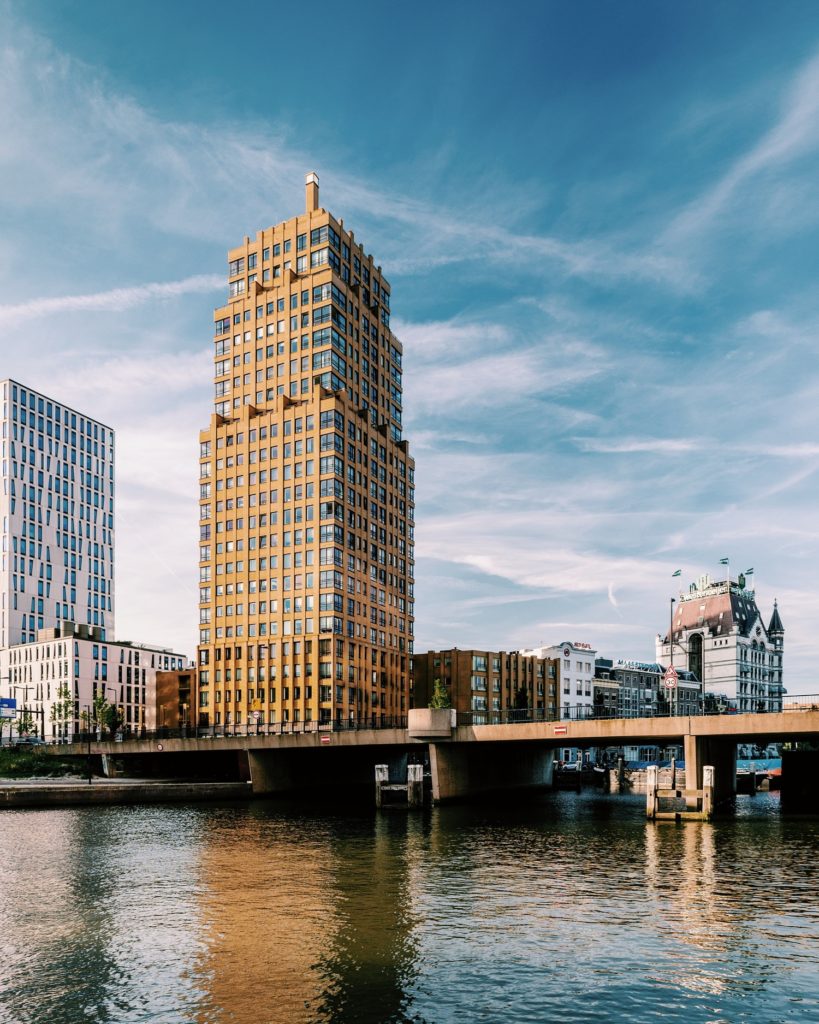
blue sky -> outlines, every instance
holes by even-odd
[[[303,208],[303,173],[319,172],[322,203],[347,222],[382,264],[393,287],[393,324],[405,347],[405,422],[418,464],[416,645],[503,648],[572,639],[590,642],[607,655],[653,659],[655,633],[665,627],[675,568],[685,584],[729,555],[733,571],[754,566],[758,599],[766,616],[778,596],[786,631],[786,686],[815,693],[819,469],[819,290],[819,5],[804,3],[512,3],[261,5],[245,10],[211,2],[0,1],[0,322],[3,327],[3,372],[101,416],[118,433],[118,634],[192,651],[196,640],[196,444],[211,407],[212,308],[223,298],[226,248]]]

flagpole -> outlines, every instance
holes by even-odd
[[[670,603],[670,617],[669,640],[669,667],[673,669],[673,622],[674,606],[676,599],[671,596]],[[675,718],[679,713],[679,679],[675,688],[674,710]],[[672,578],[681,576],[682,569],[678,569],[672,574]]]

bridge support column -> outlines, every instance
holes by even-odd
[[[286,792],[294,789],[294,782],[291,759],[285,752],[258,750],[247,750],[247,756],[253,795],[262,795]]]
[[[819,751],[797,750],[787,750],[782,752],[781,807],[783,813],[802,814],[816,814],[819,810],[819,788],[816,781],[819,776]]]
[[[553,749],[533,743],[499,743],[495,744],[467,743],[429,743],[433,802],[440,803],[495,792],[518,790],[550,788],[553,782]]]
[[[686,789],[704,789],[703,770],[704,765],[713,766],[713,798],[716,806],[736,795],[736,742],[735,738],[700,737],[687,734],[684,738]]]

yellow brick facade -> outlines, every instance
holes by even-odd
[[[318,206],[318,178],[307,175],[305,214],[258,233],[228,253],[228,303],[215,311],[214,410],[209,428],[200,433],[200,574],[199,723],[221,729],[305,728],[304,723],[392,722],[407,714],[413,627],[414,465],[402,436],[402,346],[390,330],[390,285],[344,224]]]

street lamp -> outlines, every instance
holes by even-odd
[[[87,751],[87,766],[88,784],[91,785],[92,779],[91,744],[91,733],[90,729],[91,723],[91,705],[86,703],[86,729]]]
[[[676,602],[676,598],[670,597],[670,618],[669,641],[669,664],[673,669],[673,648],[674,644],[673,633],[673,620],[674,606]],[[679,681],[678,679],[675,688],[674,701],[675,707],[674,706],[675,717],[678,713],[679,707]]]

